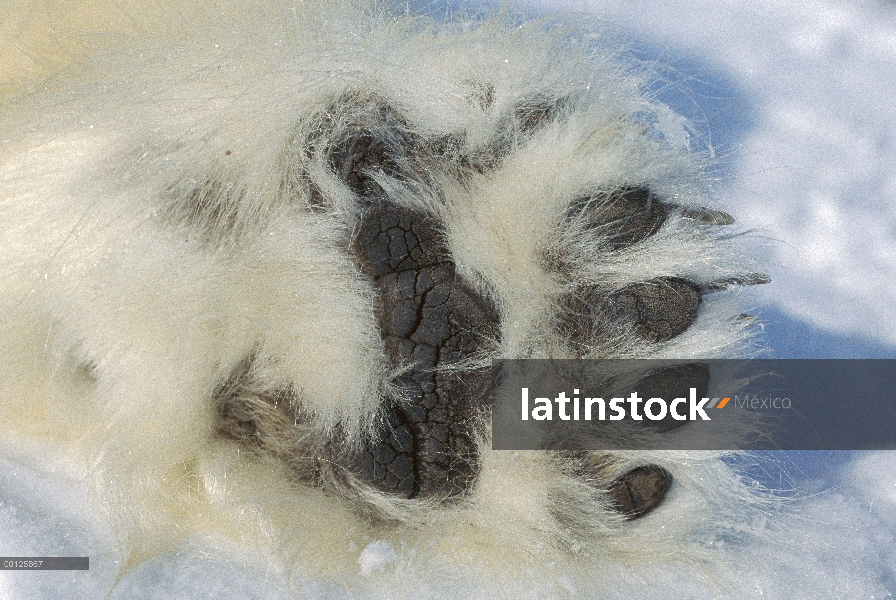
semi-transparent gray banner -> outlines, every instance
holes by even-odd
[[[498,450],[838,450],[896,449],[896,360],[498,360],[493,367],[494,387],[491,445]]]

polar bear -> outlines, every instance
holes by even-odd
[[[718,570],[743,533],[742,520],[771,501],[743,481],[719,452],[494,452],[489,439],[488,365],[500,358],[710,358],[750,354],[751,323],[737,302],[740,286],[767,282],[735,234],[733,217],[716,207],[705,170],[709,157],[690,148],[686,122],[646,93],[647,74],[613,48],[595,24],[567,18],[527,21],[509,9],[436,22],[382,5],[337,1],[108,3],[68,2],[10,9],[5,20],[0,181],[0,294],[1,398],[5,440],[60,457],[91,483],[96,509],[107,517],[125,552],[124,572],[196,535],[254,549],[275,570],[320,578],[353,590],[349,576],[391,568],[405,595],[439,596],[439,590],[412,584],[424,573],[462,582],[472,572],[487,574],[479,596],[513,595],[535,584],[599,593],[650,588],[650,570],[690,569],[715,589],[728,589]]]

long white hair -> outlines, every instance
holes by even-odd
[[[460,432],[447,434],[457,468],[427,457],[410,484],[369,478],[352,466],[367,444],[401,428],[382,411],[415,403],[402,378],[416,376],[417,354],[402,349],[395,272],[377,271],[376,235],[370,214],[413,232],[425,256],[415,272],[434,273],[473,330],[456,355],[427,362],[437,373],[478,373],[495,358],[604,357],[709,358],[749,354],[750,325],[730,288],[763,281],[714,200],[704,169],[710,157],[689,148],[687,123],[647,93],[649,73],[606,40],[599,24],[571,17],[528,21],[509,11],[439,22],[351,2],[224,1],[80,6],[86,19],[68,19],[58,32],[27,20],[36,14],[16,7],[5,22],[21,34],[8,46],[26,50],[2,70],[0,197],[0,407],[4,437],[13,444],[37,445],[91,482],[97,511],[104,511],[128,552],[127,569],[196,535],[248,547],[274,568],[354,587],[345,574],[373,570],[383,552],[393,563],[394,596],[438,595],[440,587],[420,588],[420,576],[457,583],[483,572],[480,596],[532,591],[535,580],[600,593],[647,589],[652,570],[683,568],[724,591],[725,574],[699,565],[724,564],[743,536],[743,516],[766,503],[715,453],[629,452],[579,455],[491,451],[487,410],[467,405]],[[648,467],[662,474],[657,502],[644,506],[613,491],[628,473]],[[428,416],[401,426],[435,440]],[[654,317],[624,308],[637,300],[654,306]]]

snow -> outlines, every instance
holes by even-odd
[[[738,2],[730,1],[586,1],[532,3],[533,7],[574,10],[601,17],[625,30],[635,39],[660,49],[655,59],[687,60],[704,68],[693,77],[726,78],[715,94],[732,98],[730,107],[712,117],[709,124],[716,151],[734,166],[723,190],[723,202],[737,215],[743,228],[757,230],[757,245],[764,249],[775,284],[761,291],[761,301],[770,316],[786,315],[824,332],[871,339],[890,347],[885,354],[896,357],[896,283],[890,274],[896,272],[896,115],[891,109],[896,87],[896,3],[881,1],[832,2],[827,0]],[[743,132],[732,122],[750,121]],[[704,116],[696,105],[692,117]],[[693,82],[682,81],[685,91]],[[734,89],[723,88],[732,81]]]
[[[367,545],[360,554],[358,561],[362,574],[368,575],[374,572],[383,570],[386,566],[395,561],[397,557],[394,549],[390,543],[386,541],[378,540]]]

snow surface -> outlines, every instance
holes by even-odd
[[[683,76],[676,83],[678,107],[705,124],[704,132],[722,158],[721,196],[745,227],[758,229],[757,244],[768,257],[775,282],[760,294],[756,309],[768,320],[769,344],[783,356],[896,356],[896,146],[896,2],[668,0],[553,2],[530,2],[533,11],[576,10],[603,17],[624,29],[657,60],[671,65]],[[800,506],[801,534],[783,549],[748,548],[734,568],[748,598],[885,598],[896,594],[896,453],[777,453],[787,484],[815,494]],[[0,597],[13,599],[104,598],[115,581],[119,557],[108,531],[92,517],[84,485],[19,459],[0,460],[0,554],[5,556],[90,555],[91,571],[45,572],[0,571]],[[250,557],[197,544],[151,560],[118,582],[110,598],[290,598],[287,582],[261,573]],[[387,542],[373,542],[360,552],[359,575],[372,578],[359,597],[390,597],[391,592],[376,585],[375,574],[396,568],[396,551]],[[402,593],[421,597],[487,596],[488,586],[445,587],[452,583],[433,581]],[[684,574],[656,574],[669,585],[655,597],[710,598]],[[311,597],[339,597],[343,592],[309,580],[302,587]],[[532,590],[531,597],[578,597],[580,590]],[[619,597],[629,597],[638,590],[620,590]]]
[[[687,114],[693,118],[707,120],[716,151],[732,166],[722,197],[744,227],[755,228],[768,240],[756,239],[769,258],[775,284],[763,292],[764,303],[824,331],[871,338],[889,347],[878,355],[896,356],[896,279],[896,123],[896,111],[892,110],[896,88],[896,3],[883,0],[829,1],[823,0],[738,2],[733,0],[575,0],[560,2],[545,0],[531,5],[553,10],[559,7],[602,17],[658,50],[656,59],[687,64],[683,85],[706,93]]]

